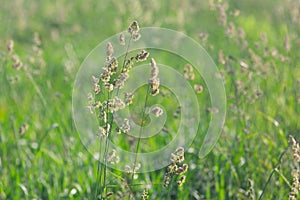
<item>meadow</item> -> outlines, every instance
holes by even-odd
[[[253,199],[300,199],[300,146],[300,5],[299,0],[267,1],[210,0],[206,1],[189,0],[143,1],[96,1],[92,0],[80,1],[49,1],[13,0],[2,2],[0,9],[0,185],[0,199],[197,199]],[[189,167],[184,174],[185,182],[181,185],[175,177],[171,178],[170,183],[165,188],[168,167],[145,173],[125,172],[101,165],[86,148],[75,125],[72,113],[72,94],[77,73],[84,60],[97,45],[111,36],[127,30],[129,26],[134,20],[138,21],[140,27],[160,27],[174,30],[184,33],[203,46],[217,66],[226,91],[226,118],[219,140],[210,153],[203,158],[199,158],[198,154],[214,110],[211,106],[210,97],[207,85],[199,73],[195,73],[195,78],[187,81],[192,87],[196,84],[201,85],[197,100],[201,116],[197,136],[191,145],[185,148],[184,163]],[[128,139],[124,134],[114,136],[113,141],[127,151],[140,152],[160,149],[171,141],[180,123],[180,108],[175,95],[162,85],[159,93],[155,98],[146,98],[149,104],[162,103],[167,117],[165,127],[158,136],[145,141]],[[150,116],[145,116],[144,96],[148,96],[146,84],[138,90],[133,101],[129,108],[136,123],[142,125],[151,122]],[[163,63],[172,67],[184,75],[186,61],[169,53],[149,49],[150,57],[144,62],[149,66],[153,57],[157,63]],[[102,101],[109,98],[109,92],[107,96],[99,96]],[[139,52],[130,52],[128,56],[134,56]],[[112,115],[108,115],[108,120],[113,120]]]

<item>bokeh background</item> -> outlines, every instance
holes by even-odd
[[[221,138],[212,152],[205,159],[198,159],[197,152],[199,147],[197,139],[186,153],[186,160],[190,167],[185,185],[181,188],[175,187],[168,191],[162,185],[165,169],[151,173],[141,174],[137,177],[140,185],[129,192],[124,181],[128,175],[112,170],[110,181],[116,186],[109,189],[115,193],[110,199],[128,199],[131,192],[138,200],[145,187],[149,190],[150,199],[250,199],[288,199],[293,185],[292,171],[299,168],[299,164],[293,160],[293,152],[289,143],[289,135],[294,136],[296,140],[300,141],[300,90],[300,53],[300,2],[296,0],[237,1],[216,0],[203,1],[193,0],[139,1],[135,0],[117,1],[96,1],[92,0],[56,1],[11,0],[2,2],[0,8],[0,176],[0,199],[91,199],[96,186],[97,163],[81,143],[72,120],[72,89],[76,73],[84,59],[97,44],[111,36],[127,29],[131,21],[137,20],[141,27],[154,26],[173,29],[185,33],[203,46],[211,56],[220,70],[226,88],[227,98],[227,116]],[[208,94],[200,75],[195,82],[203,84],[203,96],[199,96],[199,103],[204,114],[204,123],[199,126],[200,131],[205,131],[210,111]],[[155,53],[156,57],[172,64],[175,61]],[[183,71],[184,62],[175,66]],[[177,120],[173,120],[170,126],[176,127]],[[8,50],[12,40],[14,44],[12,50]],[[158,147],[166,141],[156,142]]]

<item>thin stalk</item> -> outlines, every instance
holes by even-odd
[[[100,193],[101,195],[103,191],[104,189],[106,194],[106,184],[107,166],[107,162],[106,158],[107,152],[109,148],[109,141],[111,133],[113,121],[114,121],[114,115],[112,115],[109,124],[107,121],[106,126],[109,125],[110,127],[108,135],[105,140],[105,145],[103,159],[102,163],[98,162],[97,177],[100,170],[100,177],[97,181],[99,184],[100,182]],[[126,51],[124,58],[122,67],[121,72],[125,66],[125,63],[128,55],[131,42],[132,38],[132,35],[131,35],[127,46]],[[102,149],[101,144],[102,140],[101,139],[100,144],[99,155],[101,155]],[[117,88],[116,95],[117,97],[119,93],[119,88]],[[106,99],[110,99],[111,92],[108,92],[108,98]],[[96,198],[98,194],[98,186],[96,189],[96,196],[95,194]],[[106,108],[106,112],[108,115],[108,104]],[[102,185],[102,175],[103,177],[103,186]],[[103,169],[102,167],[103,165]],[[103,174],[102,172],[103,170]],[[103,190],[101,189],[103,188]]]
[[[278,169],[277,169],[280,165],[281,164],[281,160],[283,156],[286,152],[288,150],[284,150],[280,155],[279,160],[278,158],[278,162],[275,167],[272,171],[267,180],[266,184],[264,186],[262,193],[261,193],[259,198],[257,199],[260,200],[261,200],[263,196],[263,195],[265,192],[267,186],[270,182],[273,175]]]
[[[101,188],[102,176],[102,164],[100,160],[99,161],[98,159],[97,172],[96,179],[96,183],[99,183],[100,185],[100,191],[101,193],[102,186]],[[100,136],[99,144],[99,160],[100,158],[102,150],[102,145],[101,147],[102,140],[102,136]],[[96,185],[95,195],[96,199],[98,195],[98,188]]]
[[[109,132],[106,134],[108,134],[105,140],[106,140],[105,142],[105,146],[103,158],[104,167],[103,176],[104,176],[103,178],[103,182],[104,188],[103,188],[105,191],[105,197],[106,195],[106,177],[107,165],[107,161],[106,157],[109,146],[109,142],[108,144],[110,134],[111,134],[112,125],[113,121],[113,114],[111,120],[109,124],[110,125]],[[108,99],[110,99],[110,94],[112,93],[108,92]],[[108,113],[108,104],[107,102],[106,112]],[[107,122],[106,127],[108,124]]]
[[[41,91],[39,87],[33,78],[31,74],[32,73],[29,73],[26,69],[26,74],[30,81],[34,87],[34,88],[38,95],[46,111],[49,114],[48,106],[44,96]],[[51,117],[52,119],[52,116]]]
[[[135,152],[136,154],[134,163],[133,167],[133,171],[131,179],[132,179],[132,183],[133,183],[135,170],[135,167],[137,163],[138,153],[140,145],[141,137],[143,129],[143,127],[145,119],[144,120],[145,116],[145,112],[148,100],[149,94],[150,86],[148,83],[146,97],[144,105],[142,114],[142,118],[141,127],[139,132],[139,136]]]

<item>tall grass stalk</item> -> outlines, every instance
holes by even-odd
[[[109,141],[111,137],[112,132],[110,127],[108,135],[105,139],[105,143],[104,152],[103,156],[102,161],[98,161],[97,168],[97,176],[96,174],[97,179],[96,184],[97,186],[99,183],[99,188],[96,186],[96,190],[95,197],[98,198],[99,193],[101,196],[101,198],[107,194],[106,184],[107,174],[107,159],[106,159],[109,147]],[[132,40],[132,36],[131,34],[126,48],[125,56],[124,56],[122,64],[121,71],[124,69],[128,54],[129,54],[129,50]],[[112,127],[112,125],[114,121],[114,115],[112,114],[110,119],[111,120],[106,122],[106,126]],[[102,141],[103,137],[100,137],[99,146],[99,156],[101,156],[102,150]],[[111,92],[109,91],[108,90],[107,99],[111,99]],[[118,87],[116,90],[116,96],[118,96],[120,87],[119,89]],[[107,104],[106,108],[106,112],[109,113],[108,104]]]
[[[136,154],[134,163],[133,168],[133,170],[135,170],[137,163],[139,150],[140,146],[141,138],[143,130],[145,119],[145,114],[148,100],[150,88],[150,87],[149,83],[147,87],[147,91],[146,95],[143,109],[142,114],[142,119],[139,133],[139,137],[137,143],[135,153]],[[133,185],[135,171],[133,171],[131,179],[132,179],[132,183]]]

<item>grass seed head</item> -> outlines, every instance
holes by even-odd
[[[154,116],[157,117],[161,116],[163,113],[163,109],[157,106],[156,106],[154,107],[153,107],[151,111]]]
[[[111,58],[114,52],[113,46],[112,45],[109,41],[106,46],[106,54],[107,58]]]
[[[289,196],[289,200],[296,200],[299,194],[300,185],[299,181],[299,177],[300,173],[299,170],[293,170],[292,173],[293,183],[292,181],[292,186]]]
[[[119,37],[119,41],[121,46],[125,46],[126,42],[125,44],[125,37],[124,33],[121,33]]]
[[[135,19],[134,22],[133,20],[128,28],[128,32],[132,35],[133,34],[137,34],[139,31],[139,25],[137,21]]]
[[[124,96],[124,101],[125,105],[128,105],[132,104],[134,96],[134,94],[132,93],[126,93],[125,91]]]
[[[7,43],[7,49],[9,54],[11,54],[13,52],[14,46],[14,41],[13,40],[9,40]]]
[[[184,174],[183,176],[181,176],[177,182],[178,186],[181,186],[185,183],[186,177]]]
[[[142,51],[138,53],[135,58],[137,62],[141,62],[146,60],[150,54],[145,50],[140,50]]]
[[[129,77],[129,75],[127,71],[125,72],[120,73],[120,74],[114,81],[114,86],[117,88],[123,88],[125,84],[125,82]]]
[[[144,189],[143,193],[141,197],[142,197],[142,200],[146,200],[149,199],[149,193],[147,189]]]

